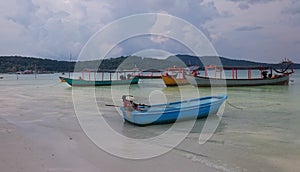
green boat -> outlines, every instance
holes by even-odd
[[[105,80],[101,81],[95,80],[96,81],[91,80],[75,79],[62,77],[58,77],[62,80],[63,80],[71,86],[102,86],[119,85],[125,85],[138,84],[139,78],[137,77],[131,78],[133,79],[119,80]]]
[[[132,72],[131,71],[115,71],[109,70],[111,71],[99,71],[89,70],[85,70],[82,72],[82,76],[77,79],[76,79],[69,77],[64,77],[60,76],[59,78],[62,82],[66,82],[67,83],[71,86],[101,86],[120,85],[125,85],[138,84],[140,78],[139,77],[135,77],[131,74],[130,73],[128,74],[128,72]],[[96,75],[99,73],[101,73],[102,78],[98,79],[96,79]],[[109,74],[109,78],[105,78],[104,72]],[[85,72],[88,72],[88,77],[86,80],[85,77]],[[92,79],[90,72],[93,72],[94,74],[94,78]],[[119,77],[113,79],[113,74],[115,74]],[[126,72],[127,72],[128,76],[126,78]],[[125,75],[121,75],[121,73],[125,74]]]

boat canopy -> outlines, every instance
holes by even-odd
[[[284,59],[281,63],[269,65],[261,66],[225,66],[209,65],[202,67],[204,68],[199,68],[200,70],[204,70],[204,76],[207,77],[208,75],[208,71],[210,70],[214,70],[214,78],[217,78],[217,75],[219,75],[219,78],[222,78],[222,74],[224,70],[232,70],[232,79],[238,79],[238,70],[248,70],[248,79],[252,79],[252,70],[259,70],[260,72],[261,78],[265,78],[268,72],[266,71],[268,70],[270,71],[269,75],[271,76],[273,75],[273,71],[279,74],[284,75],[288,75],[294,73],[293,64],[293,62],[287,59]]]
[[[138,71],[130,70],[118,70],[100,69],[83,69],[82,71],[82,75],[80,79],[86,79],[85,75],[87,72],[88,76],[88,79],[86,80],[92,80],[92,78],[93,78],[94,82],[96,80],[96,76],[99,72],[101,75],[101,80],[103,81],[105,77],[104,73],[109,73],[109,80],[112,80],[112,75],[116,74],[117,79],[119,79],[123,80],[130,79],[130,77],[135,76]],[[91,72],[93,76],[93,77],[91,77]],[[127,75],[127,78],[126,77]]]

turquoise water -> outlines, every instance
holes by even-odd
[[[299,112],[300,92],[300,72],[298,69],[292,77],[293,82],[288,86],[231,87],[227,89],[228,99],[222,119],[216,131],[209,141],[202,145],[198,143],[199,135],[206,119],[198,120],[191,132],[174,150],[177,155],[194,163],[198,163],[222,171],[300,171],[298,164],[300,163],[300,116]],[[70,130],[80,130],[74,126],[79,125],[76,119],[72,97],[72,88],[65,83],[61,83],[57,77],[61,74],[27,75],[15,75],[1,74],[5,78],[0,81],[0,119],[14,125],[18,129],[28,138],[46,138],[47,127],[59,132],[66,133]],[[211,91],[209,88],[196,88],[192,86],[172,87],[168,89],[160,79],[155,80],[141,80],[139,85],[109,87],[98,87],[94,89],[97,103],[102,114],[113,129],[122,134],[134,138],[149,138],[159,135],[170,128],[172,124],[144,127],[140,128],[123,122],[118,108],[108,107],[104,104],[122,105],[121,98],[122,94],[133,94],[138,102],[150,104],[169,102],[189,98],[196,98],[195,89],[203,96],[210,95]],[[87,92],[91,91],[90,88],[76,88],[81,93],[76,95],[86,102],[88,108],[90,97],[85,96]],[[44,130],[37,131],[37,126],[44,126]],[[90,112],[87,107],[86,112]]]

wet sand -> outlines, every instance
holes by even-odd
[[[99,171],[104,172],[132,171],[130,172],[151,171],[195,171],[215,172],[216,169],[211,168],[202,163],[195,162],[189,157],[190,153],[186,153],[175,149],[161,156],[146,160],[132,160],[119,158],[105,152],[92,143],[82,130],[77,120],[72,102],[71,93],[64,88],[58,93],[51,89],[47,89],[50,95],[42,96],[44,88],[35,88],[35,92],[28,94],[24,93],[20,94],[13,94],[9,97],[2,97],[1,101],[0,116],[0,169],[4,172],[78,172],[86,171],[87,172]],[[18,88],[10,88],[5,90],[13,92],[13,89],[19,90],[20,92],[25,91],[19,87]]]
[[[203,145],[198,144],[199,134],[205,120],[197,120],[195,128],[191,132],[181,143],[170,151],[158,157],[145,160],[132,160],[116,157],[100,149],[89,139],[80,126],[75,113],[72,97],[72,89],[64,83],[59,83],[58,75],[46,75],[38,76],[38,80],[31,77],[15,80],[14,76],[7,75],[0,86],[0,172],[35,172],[52,171],[56,172],[107,171],[203,171],[214,172],[218,171],[233,172],[256,171],[270,171],[274,172],[289,171],[299,171],[300,156],[299,124],[300,120],[298,104],[299,100],[299,85],[295,84],[288,87],[268,87],[232,88],[228,89],[229,102],[245,109],[242,110],[227,106],[217,130],[211,139]],[[118,132],[136,138],[150,137],[162,133],[167,127],[160,126],[147,127],[143,129],[124,123],[118,114],[111,108],[100,109]],[[173,88],[169,89],[160,86],[158,82],[154,83],[142,83],[130,90],[139,98],[153,87],[168,95],[176,96],[177,90]],[[101,108],[105,108],[104,103],[112,103],[105,99],[106,93],[111,89],[97,88],[97,93]],[[89,90],[82,88],[83,95]],[[106,136],[102,133],[99,133],[104,140]],[[186,86],[185,91],[189,91],[190,87]],[[202,89],[202,93],[208,90]],[[118,105],[122,102],[114,102]],[[117,93],[118,97],[123,94]],[[112,147],[117,144],[111,143]]]
[[[111,155],[103,151],[93,144],[83,132],[77,123],[76,118],[72,116],[61,119],[56,119],[59,122],[55,123],[55,116],[53,122],[42,121],[31,119],[27,119],[20,124],[6,117],[6,119],[0,118],[0,169],[4,172],[35,172],[33,171],[41,172],[45,171],[54,172],[79,172],[86,171],[91,172],[96,171],[105,171],[109,172],[126,171],[138,172],[143,171],[201,171],[210,172],[217,171],[207,167],[203,164],[193,162],[192,160],[180,155],[178,151],[174,150],[161,156],[147,160],[131,160],[119,158]]]

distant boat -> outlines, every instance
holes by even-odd
[[[237,86],[251,86],[270,85],[288,85],[289,83],[289,75],[280,75],[275,78],[268,78],[262,79],[264,78],[246,79],[221,79],[205,77],[198,76],[192,77],[194,76],[186,76],[187,79],[192,85],[200,87],[220,86],[226,86],[230,87]]]
[[[101,71],[88,70],[84,70],[81,77],[78,78],[80,79],[77,79],[65,77],[60,76],[59,79],[62,81],[60,82],[65,82],[69,84],[71,86],[101,86],[120,85],[125,85],[138,84],[139,78],[137,77],[130,77],[133,75],[129,74],[126,78],[124,75],[120,75],[120,78],[112,79],[112,74],[116,74],[119,75],[119,73],[125,73],[129,71],[115,71],[111,70]],[[96,73],[101,73],[102,78],[99,80],[96,79]],[[109,79],[107,79],[104,77],[104,73],[109,73]],[[84,78],[85,72],[88,72],[88,79],[86,79]],[[92,72],[94,73],[94,77],[92,80],[91,77],[90,72]]]
[[[137,77],[131,78],[133,79],[119,80],[98,80],[100,81],[96,80],[95,81],[91,80],[75,79],[70,78],[60,77],[61,81],[63,80],[71,86],[102,86],[119,85],[125,85],[138,84],[139,78]]]
[[[140,74],[135,75],[135,76],[140,78],[141,79],[160,79],[162,74],[162,72],[163,71],[154,69],[150,69],[148,70],[144,70],[139,73]]]
[[[123,117],[126,121],[136,125],[141,125],[141,126],[145,125],[158,124],[171,123],[176,121],[193,119],[206,117],[211,114],[216,114],[221,106],[227,98],[227,95],[220,95],[216,96],[210,96],[204,97],[188,100],[180,101],[164,104],[159,104],[150,106],[142,104],[137,104],[133,102],[133,96],[122,96],[124,105],[125,106],[120,108],[123,114]]]
[[[166,73],[161,76],[166,86],[174,86],[185,85],[189,84],[185,77],[185,72],[184,68],[167,68],[165,72]]]
[[[0,75],[0,79],[3,79],[5,77],[1,76]]]
[[[290,74],[294,73],[291,61],[284,61],[278,65],[280,65],[280,69],[276,69],[276,67],[225,67],[221,67],[210,65],[205,67],[205,76],[195,76],[187,75],[186,78],[192,85],[200,87],[223,86],[233,87],[234,86],[249,86],[272,85],[289,85],[289,78]],[[238,78],[238,70],[248,70],[248,78]],[[222,78],[222,72],[225,70],[232,70],[232,78]],[[252,78],[252,70],[259,70],[261,75],[259,78]],[[212,77],[207,76],[208,69],[214,69],[214,76]],[[268,75],[268,69],[270,72]],[[216,76],[219,74],[219,77]]]

